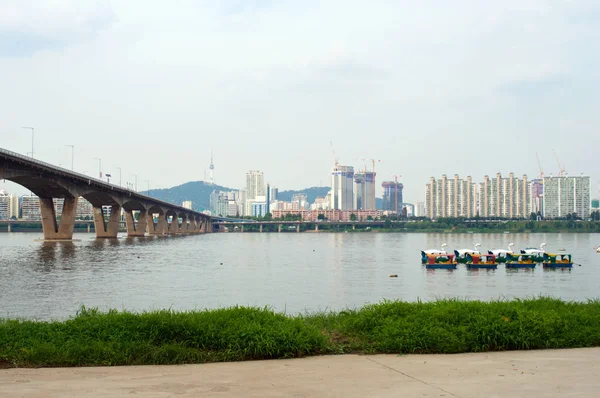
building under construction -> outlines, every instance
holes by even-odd
[[[354,176],[354,210],[376,210],[375,193],[375,174],[376,173],[364,170],[359,170]]]
[[[402,197],[403,184],[396,181],[386,181],[382,183],[383,193],[383,211],[393,211],[398,214],[402,211],[403,195]]]

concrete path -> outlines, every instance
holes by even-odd
[[[463,398],[522,397],[600,397],[600,348],[585,349],[533,351],[448,355],[413,355],[407,356],[385,355],[363,356],[352,355],[315,357],[300,359],[207,364],[201,365],[77,368],[33,369],[16,369],[0,370],[0,397],[133,397],[395,397],[459,397]]]

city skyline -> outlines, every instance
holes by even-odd
[[[486,157],[485,173],[517,171],[532,176],[537,174],[536,151],[547,174],[559,172],[552,152],[554,148],[571,176],[600,169],[600,161],[589,148],[599,121],[595,89],[600,79],[596,67],[600,44],[594,39],[600,31],[598,4],[586,0],[548,4],[530,1],[442,3],[432,7],[422,4],[379,3],[365,9],[364,4],[354,1],[318,3],[254,2],[187,3],[176,6],[162,2],[92,2],[73,7],[72,2],[26,2],[7,0],[12,18],[0,20],[5,39],[0,44],[0,83],[5,94],[0,100],[0,137],[3,147],[24,154],[32,150],[32,132],[22,126],[35,128],[34,157],[69,169],[74,152],[74,170],[98,176],[98,158],[102,159],[103,171],[118,177],[117,166],[123,170],[123,184],[134,183],[132,173],[152,180],[152,187],[167,187],[202,179],[213,150],[216,160],[215,181],[224,186],[243,187],[240,177],[248,169],[261,169],[280,190],[328,184],[332,141],[340,163],[362,167],[361,158],[381,158],[376,171],[385,180],[402,173],[406,201],[415,202],[422,198],[422,181],[452,167],[452,171],[467,176],[477,152],[493,151],[498,157]],[[180,167],[172,158],[193,161],[201,167]],[[510,148],[511,162],[504,162],[502,147]],[[597,192],[598,175],[592,175],[592,192]],[[182,142],[173,153],[164,149]]]

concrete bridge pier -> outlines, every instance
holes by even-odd
[[[244,226],[242,223],[240,231],[243,233],[244,231]]]
[[[319,232],[317,231],[319,231],[319,227],[318,223],[315,223],[315,231]]]
[[[8,230],[6,231],[10,233],[11,231],[11,224],[9,221],[8,226]]]
[[[259,232],[262,233],[263,231],[263,224],[260,224],[259,228]]]
[[[282,228],[282,224],[278,224],[278,233],[280,233]]]
[[[168,232],[168,226],[167,219],[165,214],[159,214],[157,223],[155,227],[153,232],[150,232],[154,235],[160,235],[167,234]],[[152,221],[152,225],[154,225],[154,221]]]
[[[178,216],[173,216],[172,219],[171,223],[168,226],[168,233],[171,234],[178,234],[179,232],[179,223],[177,217]]]
[[[60,224],[57,222],[53,199],[46,197],[44,198],[40,197],[40,208],[42,220],[42,226],[45,240],[71,240],[73,235],[76,212],[77,206],[78,196],[65,198],[64,201]]]
[[[91,233],[91,227],[90,223],[87,223],[87,233]]]
[[[138,219],[137,224],[132,210],[126,210],[125,215],[127,234],[129,237],[140,236],[144,236],[146,231],[147,215],[147,210],[140,210]]]
[[[96,238],[116,238],[119,230],[119,222],[121,206],[113,204],[111,205],[111,209],[108,221],[106,221],[104,216],[102,206],[94,206],[93,210],[94,216],[94,222],[96,233]]]
[[[355,230],[355,226],[356,226],[353,222],[352,227],[352,229]]]
[[[296,232],[299,233],[300,231],[300,224],[297,224],[296,228]]]

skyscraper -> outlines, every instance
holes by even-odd
[[[6,193],[6,191],[0,190],[0,220],[10,219],[11,207],[11,196]]]
[[[543,214],[544,218],[561,218],[574,213],[578,216],[584,219],[590,217],[591,191],[591,180],[589,176],[570,177],[564,176],[554,177],[544,177],[543,185],[544,189]]]
[[[331,209],[338,210],[352,210],[354,206],[353,199],[354,170],[352,166],[344,166],[336,164],[332,172],[332,179],[331,186],[332,190],[331,201]]]
[[[395,181],[386,181],[382,183],[383,193],[383,210],[392,211],[400,213],[402,209],[403,197],[403,184]]]
[[[252,200],[259,196],[266,196],[265,187],[264,177],[264,173],[260,171],[256,170],[250,170],[246,175],[246,182],[247,200]]]
[[[12,194],[11,196],[10,194],[10,218],[18,219],[20,215],[19,202],[19,197],[16,195]]]
[[[252,207],[252,203],[257,200],[258,197],[262,198],[261,201],[266,201],[266,190],[264,178],[264,173],[260,171],[256,170],[250,170],[246,175],[246,196],[244,210],[244,215],[252,215],[253,212]]]
[[[41,220],[40,201],[38,197],[33,195],[25,195],[21,197],[21,209],[22,219],[27,220]]]
[[[361,170],[354,175],[354,209],[359,210],[376,210],[375,199],[375,173],[364,170]]]

